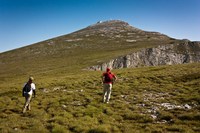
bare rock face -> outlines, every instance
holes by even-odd
[[[187,63],[200,62],[200,42],[193,42],[185,41],[185,43],[177,44],[171,44],[155,47],[157,48],[152,48],[144,49],[140,51],[129,54],[125,56],[122,56],[104,63],[94,66],[88,68],[91,70],[104,70],[108,67],[112,69],[129,68],[139,67],[144,66],[150,66],[167,65],[180,64]]]

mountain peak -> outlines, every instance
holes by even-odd
[[[109,20],[105,21],[99,21],[94,24],[91,25],[75,33],[84,34],[109,34],[107,33],[112,34],[119,34],[123,32],[143,32],[143,31],[128,24],[127,22],[119,20]]]
[[[99,21],[95,24],[93,25],[114,25],[118,24],[125,25],[130,25],[126,22],[121,20],[109,20],[105,21]]]
[[[117,27],[120,28],[118,27],[125,28],[129,28],[127,29],[132,28],[134,28],[127,23],[127,22],[119,20],[108,20],[106,21],[99,21],[95,24],[88,26],[88,28],[98,28],[96,29],[101,28],[110,28],[108,27],[117,28]]]

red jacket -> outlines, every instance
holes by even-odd
[[[103,83],[109,84],[113,82],[113,78],[116,79],[116,77],[113,73],[109,72],[104,72],[106,73],[103,73],[102,77],[103,75]]]

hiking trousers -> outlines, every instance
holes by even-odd
[[[103,94],[103,102],[104,102],[108,103],[110,99],[112,87],[112,84],[110,83],[104,83]]]
[[[23,113],[25,113],[27,109],[30,110],[30,104],[32,96],[33,95],[27,94],[25,94],[25,103],[23,109]]]

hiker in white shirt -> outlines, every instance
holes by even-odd
[[[23,109],[23,113],[25,113],[27,109],[30,110],[32,110],[30,108],[30,104],[33,93],[35,98],[36,93],[35,90],[36,88],[34,83],[33,82],[34,78],[32,77],[30,77],[28,81],[24,86],[22,92],[23,97],[25,97],[25,103]]]

